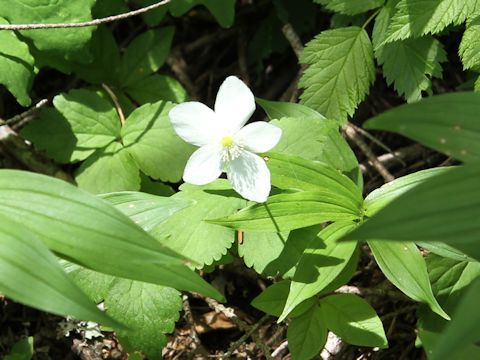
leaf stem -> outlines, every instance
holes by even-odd
[[[72,23],[31,24],[0,24],[0,30],[34,30],[39,29],[72,28],[76,28],[93,26],[97,26],[103,24],[108,23],[138,15],[155,9],[159,7],[167,4],[171,2],[171,0],[163,0],[159,2],[139,9],[124,13],[84,22]]]
[[[125,116],[118,99],[114,92],[112,91],[110,87],[105,84],[102,84],[102,88],[107,92],[111,99],[114,104],[115,107],[120,120],[120,123],[122,127],[125,125]]]
[[[373,14],[372,12],[372,14],[365,22],[362,27],[362,29],[365,29],[372,20],[378,15],[382,8],[377,9]]]

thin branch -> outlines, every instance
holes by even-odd
[[[196,348],[192,355],[195,356],[195,353],[198,352],[204,357],[208,357],[209,354],[203,346],[197,332],[195,328],[195,322],[191,310],[187,294],[182,296],[183,303],[183,307],[185,315],[185,318],[190,328],[190,335],[196,347]]]
[[[110,97],[115,107],[120,120],[120,123],[122,127],[125,125],[125,116],[120,104],[118,98],[115,94],[111,89],[110,87],[105,84],[102,84],[102,87],[107,93]]]
[[[137,9],[129,12],[83,22],[73,23],[32,24],[0,24],[0,30],[29,30],[48,29],[71,28],[78,28],[83,27],[96,26],[124,19],[142,14],[153,10],[171,2],[171,0],[164,0],[159,2],[152,5]]]
[[[32,107],[20,114],[16,115],[11,118],[4,121],[0,119],[0,125],[5,125],[3,124],[11,125],[20,122],[25,119],[33,117],[38,111],[46,105],[48,104],[49,100],[47,99],[42,99]]]
[[[241,336],[238,340],[231,344],[231,345],[228,350],[224,355],[224,357],[229,358],[237,348],[243,344],[261,325],[267,321],[270,317],[267,313],[260,320]]]
[[[348,122],[343,129],[346,135],[350,140],[356,144],[365,155],[370,163],[378,172],[384,179],[386,183],[387,182],[393,181],[395,178],[385,167],[378,159],[374,153],[357,132],[353,126]]]
[[[296,55],[298,59],[299,58],[304,48],[301,40],[295,30],[290,23],[285,23],[282,28],[282,31],[285,37],[290,44]]]

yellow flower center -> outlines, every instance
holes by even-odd
[[[233,144],[233,138],[230,136],[225,136],[221,141],[222,144],[224,148],[230,148]]]

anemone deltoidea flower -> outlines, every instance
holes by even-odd
[[[197,185],[204,185],[214,181],[225,171],[234,190],[246,199],[258,202],[265,202],[270,192],[271,186],[270,173],[264,159],[255,153],[268,152],[279,142],[282,132],[280,128],[263,121],[255,122],[245,125],[255,110],[255,101],[252,92],[241,80],[234,76],[230,76],[221,85],[217,95],[214,110],[199,102],[187,102],[177,105],[168,113],[174,129],[179,136],[187,142],[200,147],[191,156],[186,165],[183,176],[185,182]]]

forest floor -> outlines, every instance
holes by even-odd
[[[299,94],[297,83],[301,70],[294,52],[287,41],[276,51],[254,60],[249,54],[249,45],[257,29],[268,14],[269,8],[264,1],[257,6],[239,6],[235,26],[230,29],[221,29],[205,10],[195,10],[182,18],[166,20],[177,26],[177,33],[167,67],[162,71],[179,79],[193,98],[212,106],[218,86],[227,75],[236,74],[248,84],[256,96],[272,100],[296,101]],[[253,308],[249,302],[273,281],[259,275],[239,261],[221,266],[205,277],[223,291],[227,299],[225,307],[188,294],[184,301],[184,310],[164,352],[164,359],[200,359],[213,358],[264,359],[290,359],[286,341],[286,326]],[[359,293],[367,299],[377,311],[384,325],[389,342],[389,349],[364,348],[345,344],[334,336],[329,336],[326,348],[318,358],[327,359],[390,359],[401,360],[426,359],[424,351],[415,347],[416,305],[388,282],[378,268],[368,248],[363,247],[357,272],[343,291]],[[85,331],[64,333],[64,319],[14,303],[7,299],[0,298],[0,352],[7,350],[22,336],[34,336],[36,360],[80,359],[85,360],[110,359],[128,359],[113,334],[105,332],[103,337],[87,338]],[[372,134],[379,140],[388,146],[401,162],[358,130],[357,134],[368,146],[382,164],[395,178],[422,169],[445,164],[449,159],[398,136],[384,133]],[[379,74],[368,97],[360,106],[351,122],[358,127],[367,119],[403,102]],[[52,70],[42,70],[34,85],[34,92],[42,97],[50,97],[79,84],[79,80]],[[446,43],[450,61],[445,66],[444,80],[434,80],[433,89],[435,93],[446,92],[464,83],[456,51],[458,39],[448,37],[455,44]],[[358,146],[357,141],[350,141],[364,170],[365,193],[382,185],[384,179],[369,163],[366,155]],[[327,27],[331,19],[318,17],[314,27],[300,35],[302,44]],[[144,29],[134,20],[115,25],[118,36],[128,31],[130,37]],[[4,117],[12,116],[22,111],[13,101],[4,103]],[[253,115],[258,121],[265,116],[259,110]],[[67,166],[62,169],[70,173],[73,169]]]

